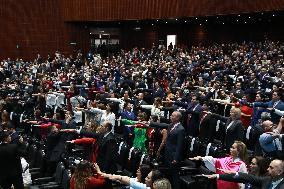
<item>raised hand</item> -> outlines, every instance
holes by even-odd
[[[217,174],[207,175],[202,174],[202,176],[203,176],[209,179],[215,179],[219,176]]]

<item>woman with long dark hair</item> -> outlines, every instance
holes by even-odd
[[[73,189],[91,189],[95,188],[99,189],[100,188],[104,188],[105,184],[105,179],[99,174],[98,174],[96,170],[90,162],[86,161],[83,161],[79,163],[75,169],[70,181],[70,188]]]

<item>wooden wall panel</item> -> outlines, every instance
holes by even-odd
[[[65,23],[62,17],[60,0],[26,0],[22,1],[16,0],[0,0],[0,21],[1,25],[0,30],[0,60],[5,59],[8,57],[15,58],[20,57],[31,61],[39,52],[43,56],[49,54],[53,54],[57,49],[67,55],[74,50],[70,45],[70,42],[76,41],[78,45],[78,48],[85,50],[89,48],[89,39],[88,28],[86,29],[82,25]],[[80,9],[86,7],[85,3],[78,7]],[[91,7],[85,16],[94,10]],[[83,17],[82,10],[79,15]],[[69,9],[71,12],[75,10]],[[79,4],[73,4],[77,6]]]
[[[68,33],[61,16],[58,0],[27,0],[23,1],[13,0],[1,0],[1,14],[0,21],[1,25],[0,30],[0,59],[11,57],[15,58],[18,57],[29,59],[36,56],[39,52],[45,56],[49,53],[54,53],[57,49],[64,52],[68,51]]]
[[[135,46],[149,48],[152,46],[152,43],[158,44],[160,40],[164,40],[165,43],[167,35],[177,35],[177,43],[180,47],[185,45],[189,47],[192,45],[205,45],[217,43],[239,42],[248,41],[262,41],[267,38],[268,39],[278,41],[284,41],[284,27],[279,27],[283,22],[283,18],[279,20],[274,22],[266,22],[260,23],[256,22],[248,24],[240,23],[237,24],[233,23],[228,23],[224,25],[212,23],[204,25],[192,24],[162,24],[153,26],[149,25],[141,26],[142,31],[134,31],[132,27],[126,25],[122,26],[121,31],[121,44],[122,48],[130,49]]]
[[[43,56],[53,53],[58,50],[67,55],[75,50],[82,49],[84,53],[88,50],[90,41],[89,30],[89,25],[93,21],[135,20],[189,17],[209,15],[235,14],[259,11],[284,10],[284,0],[256,0],[252,1],[244,0],[26,0],[22,1],[18,0],[0,0],[0,60],[7,57],[31,59],[39,52]],[[116,26],[121,28],[121,42],[124,47],[130,47],[136,45],[141,46],[150,47],[153,42],[157,43],[159,39],[165,39],[166,34],[173,33],[178,34],[178,39],[179,43],[191,44],[201,42],[238,40],[243,36],[261,39],[264,35],[277,38],[281,38],[283,31],[282,27],[267,27],[263,26],[262,30],[257,30],[253,27],[218,26],[218,30],[215,26],[203,28],[198,26],[166,26],[156,25],[152,26],[148,25],[139,32],[133,30],[133,25],[131,26]],[[76,47],[70,46],[70,42],[77,42]]]
[[[121,20],[152,19],[169,18],[190,17],[199,16],[216,15],[233,14],[274,10],[284,10],[284,0],[256,0],[252,1],[244,0],[79,0],[60,0],[64,21],[106,21]]]

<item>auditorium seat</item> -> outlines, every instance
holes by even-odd
[[[61,188],[62,181],[64,173],[66,170],[63,162],[59,162],[57,165],[55,173],[53,177],[46,177],[38,178],[33,180],[33,187],[36,188]],[[66,175],[65,176],[66,178]]]

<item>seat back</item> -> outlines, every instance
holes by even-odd
[[[30,144],[28,148],[28,161],[30,168],[34,168],[36,164],[36,161],[38,149],[36,145],[34,144]]]
[[[254,151],[255,149],[255,145],[258,141],[258,138],[259,136],[256,131],[253,127],[249,126],[246,130],[244,138],[244,142],[246,145],[248,149],[249,150]]]
[[[198,138],[196,138],[189,136],[188,138],[187,136],[186,143],[186,147],[187,157],[194,157],[200,155],[201,147],[201,143]]]
[[[123,141],[119,143],[117,153],[117,163],[123,170],[126,166],[127,160],[129,153],[129,149],[127,144],[125,144],[127,143]]]
[[[135,149],[134,147],[134,149],[129,151],[128,161],[127,164],[126,169],[134,175],[135,175],[136,172],[139,166],[141,159],[142,153],[139,149]]]
[[[65,170],[65,167],[63,162],[59,162],[57,165],[55,173],[55,182],[59,184],[61,184],[64,170]]]
[[[63,172],[62,180],[61,184],[61,188],[64,189],[69,189],[70,187],[71,172],[69,169],[65,169]]]
[[[38,150],[36,153],[36,160],[34,166],[34,167],[39,168],[42,166],[44,160],[45,154],[44,150],[40,149],[42,150]]]

